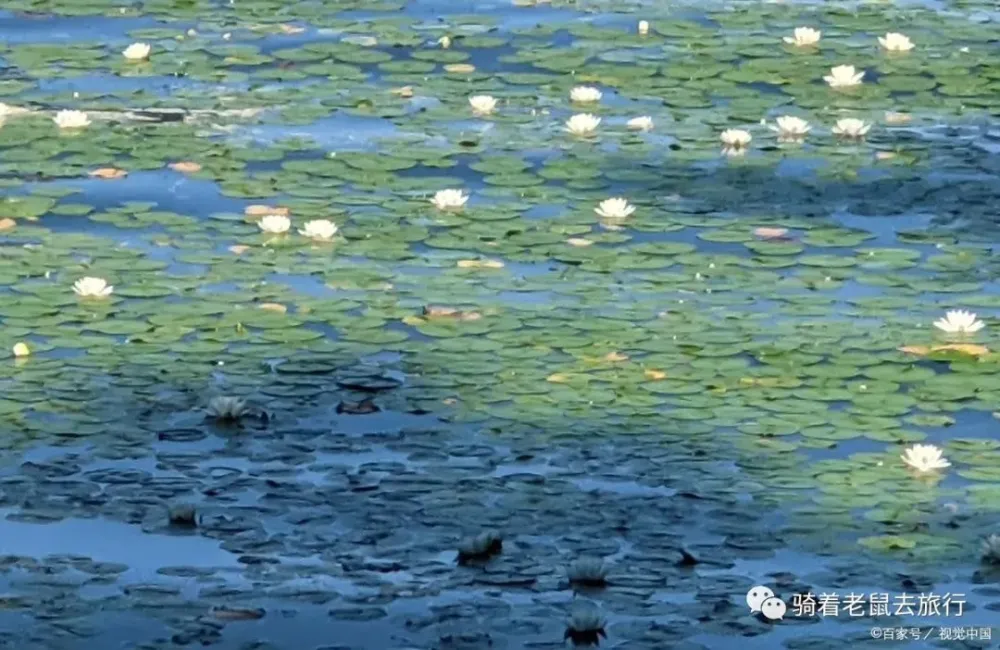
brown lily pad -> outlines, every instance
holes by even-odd
[[[275,215],[288,216],[290,215],[290,211],[287,207],[258,204],[252,204],[245,208],[244,213],[246,216],[255,217],[259,217],[267,215]]]
[[[96,169],[90,172],[89,176],[93,178],[97,178],[109,180],[124,178],[127,174],[126,170],[110,167]]]
[[[181,161],[173,163],[168,166],[173,170],[182,173],[195,173],[201,171],[202,167],[200,164],[192,161]]]
[[[764,239],[778,239],[783,238],[787,235],[788,231],[786,228],[778,227],[759,227],[754,229],[753,233],[754,235]]]

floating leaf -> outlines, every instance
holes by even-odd
[[[91,177],[103,179],[119,179],[127,176],[127,172],[121,169],[110,167],[100,168],[88,172]]]
[[[460,260],[456,263],[459,268],[470,269],[496,269],[503,268],[504,266],[503,262],[496,260],[488,260],[490,259],[480,260],[471,259],[469,260]]]
[[[875,551],[888,551],[912,549],[916,547],[916,542],[906,537],[889,535],[864,537],[858,540],[859,544]]]
[[[930,346],[905,346],[898,348],[899,351],[920,356],[925,356],[932,353],[941,352],[957,352],[966,355],[977,357],[983,356],[989,354],[990,350],[985,346],[968,343],[954,343]]]
[[[183,173],[196,173],[202,170],[202,166],[198,163],[190,161],[181,161],[179,162],[171,163],[170,168],[175,171]]]
[[[270,215],[290,216],[290,211],[287,207],[266,205],[267,204],[253,204],[247,206],[244,210],[244,215],[252,217],[258,217]]]
[[[225,608],[212,609],[212,615],[217,619],[224,621],[234,621],[257,620],[263,618],[266,612],[262,609],[247,609]]]

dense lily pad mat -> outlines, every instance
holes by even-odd
[[[583,555],[606,557],[609,588],[584,594],[607,613],[609,641],[629,647],[717,647],[736,634],[766,646],[857,646],[874,626],[933,624],[910,619],[786,620],[802,630],[790,636],[746,613],[742,595],[756,583],[780,593],[966,591],[972,626],[996,608],[996,571],[980,563],[980,545],[998,526],[1000,373],[995,256],[1000,65],[990,7],[966,2],[947,14],[925,7],[742,4],[701,10],[658,3],[573,2],[447,15],[421,2],[255,2],[231,3],[7,3],[15,18],[79,37],[5,39],[0,138],[0,304],[3,394],[0,417],[7,438],[0,495],[10,539],[27,539],[45,523],[70,540],[79,521],[98,519],[136,544],[201,543],[141,567],[82,548],[0,544],[4,610],[33,618],[52,645],[242,643],[235,621],[257,620],[280,647],[276,613],[294,603],[302,620],[333,624],[351,647],[547,647],[558,643],[573,600],[564,567]],[[454,566],[459,538],[491,529],[504,536],[503,554],[484,567]],[[899,457],[914,442],[938,445],[952,465],[917,475]],[[974,334],[950,338],[931,323],[955,307],[974,311],[986,326]],[[251,409],[239,424],[205,419],[210,399],[243,397]],[[783,115],[801,116],[813,128],[796,142],[769,128]],[[833,89],[823,79],[839,64],[866,73],[857,88]],[[134,639],[114,613],[129,610],[164,628]],[[61,109],[88,110],[94,118],[85,128],[58,128]],[[823,31],[819,44],[801,48],[783,41],[802,25]],[[878,37],[903,32],[916,46],[908,52],[885,52]],[[177,502],[195,503],[197,526],[169,524]],[[85,277],[106,280],[104,297],[76,295],[73,284]],[[745,129],[753,139],[724,156],[720,133]],[[593,133],[571,133],[567,121],[581,112],[601,118]],[[844,117],[871,125],[863,139],[836,133]],[[134,40],[151,44],[149,59],[128,61],[120,52]],[[405,632],[392,639],[362,635],[384,619]],[[329,238],[302,234],[317,219],[337,225]],[[570,99],[580,85],[600,90],[597,103]],[[178,577],[198,582],[194,597],[174,586]]]

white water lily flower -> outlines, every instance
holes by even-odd
[[[313,220],[305,223],[302,229],[299,229],[299,233],[304,236],[317,240],[331,240],[338,231],[338,227],[332,222],[328,220]]]
[[[786,115],[776,118],[776,125],[772,125],[768,128],[779,134],[779,139],[796,140],[802,139],[812,128],[805,119],[794,116]]]
[[[1000,564],[1000,535],[992,534],[983,541],[981,546],[982,556],[982,561],[989,564]]]
[[[642,36],[648,35],[650,28],[650,23],[646,20],[639,20],[637,29],[639,35],[644,35]]]
[[[441,210],[457,210],[462,209],[469,199],[469,195],[458,189],[445,189],[437,192],[431,200],[434,206]]]
[[[489,95],[476,95],[468,97],[468,101],[474,113],[478,115],[487,115],[491,113],[495,110],[497,103],[497,99]]]
[[[918,444],[905,450],[905,452],[901,457],[904,463],[920,472],[929,472],[950,467],[950,462],[944,458],[941,449],[933,445],[922,445]]]
[[[457,560],[460,565],[466,564],[470,562],[487,560],[501,553],[503,545],[502,536],[496,531],[486,531],[473,537],[465,539],[459,542]]]
[[[564,130],[574,135],[583,136],[594,134],[602,119],[590,114],[575,114],[565,124]]]
[[[128,61],[138,61],[147,59],[149,57],[151,50],[151,46],[146,43],[137,42],[130,45],[121,53]]]
[[[841,65],[831,68],[830,74],[823,77],[824,79],[831,88],[843,88],[856,86],[862,83],[865,71],[857,71],[853,65]]]
[[[872,126],[860,119],[854,118],[843,118],[838,120],[834,127],[830,130],[836,135],[853,138],[860,138],[867,134]]]
[[[234,397],[215,397],[210,402],[207,408],[207,412],[210,417],[221,420],[226,420],[235,421],[247,414],[248,410],[247,406],[244,400]]]
[[[54,116],[53,120],[58,127],[62,129],[68,129],[83,128],[91,124],[89,117],[86,112],[74,110],[61,110]]]
[[[604,618],[597,609],[591,606],[578,606],[572,611],[568,625],[569,630],[579,633],[586,632],[595,632],[602,631],[606,623]]]
[[[940,330],[950,334],[971,334],[977,332],[986,326],[982,321],[978,320],[976,314],[971,312],[960,310],[953,310],[947,312],[944,318],[934,321],[933,325]]]
[[[745,130],[737,129],[727,129],[720,134],[720,139],[726,148],[740,149],[745,147],[751,142],[752,138],[751,134]]]
[[[610,198],[601,202],[595,210],[598,215],[604,218],[611,219],[620,219],[628,217],[635,212],[636,208],[630,204],[625,198]]]
[[[108,281],[103,278],[91,278],[81,278],[73,283],[73,293],[83,298],[107,298],[115,288],[108,285]]]
[[[906,36],[900,33],[889,32],[877,39],[884,49],[894,52],[906,52],[912,50],[915,46],[913,42]]]
[[[283,215],[275,214],[263,216],[258,223],[259,228],[265,233],[274,234],[281,234],[287,232],[291,226],[291,222],[289,218]]]
[[[627,125],[627,129],[638,131],[649,131],[653,129],[654,125],[652,118],[648,116],[640,116],[628,120]]]
[[[818,43],[821,38],[821,32],[809,27],[799,27],[794,30],[793,36],[783,38],[784,42],[790,44],[800,47],[812,46]]]
[[[598,102],[602,96],[602,92],[598,89],[594,87],[582,86],[572,88],[570,95],[571,101],[581,103],[589,103]]]
[[[107,281],[101,278],[91,277],[85,277],[76,281],[73,286],[73,290],[78,296],[90,298],[104,298],[110,296],[113,291],[114,287],[108,285]]]
[[[488,553],[490,549],[495,547],[497,542],[503,540],[497,531],[486,531],[473,537],[465,539],[459,543],[460,550],[471,555],[479,555]]]

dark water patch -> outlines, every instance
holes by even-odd
[[[45,524],[20,523],[9,519],[11,512],[8,508],[3,514],[8,518],[0,520],[0,528],[5,540],[0,546],[0,552],[6,555],[40,558],[57,555],[79,555],[101,562],[113,562],[125,564],[129,567],[129,575],[144,579],[153,576],[163,566],[182,564],[212,568],[233,568],[239,565],[233,556],[219,549],[217,545],[209,540],[193,537],[183,538],[145,534],[137,527],[96,519],[68,519]]]

